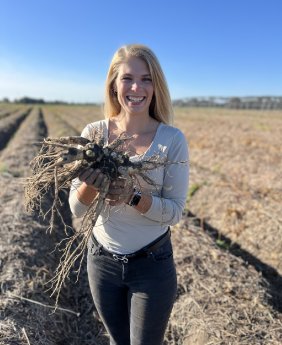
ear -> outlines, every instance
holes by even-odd
[[[112,89],[111,89],[113,94],[116,96],[117,94],[117,90],[115,80],[112,84]]]

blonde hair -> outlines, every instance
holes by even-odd
[[[173,120],[173,108],[167,84],[163,71],[157,58],[150,48],[139,44],[132,44],[123,46],[117,50],[112,59],[108,72],[106,80],[105,91],[104,116],[107,118],[111,118],[116,116],[121,112],[121,107],[118,101],[117,96],[114,91],[114,84],[117,77],[120,65],[125,62],[131,57],[137,57],[143,60],[147,65],[151,75],[153,85],[154,93],[149,110],[149,115],[159,121],[166,124],[171,124]]]

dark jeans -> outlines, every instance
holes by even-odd
[[[89,282],[94,302],[98,312],[110,336],[110,345],[159,345],[163,344],[164,335],[170,314],[175,300],[177,284],[175,267],[173,259],[171,240],[169,238],[165,243],[154,252],[146,257],[142,257],[129,259],[127,263],[120,261],[116,261],[111,257],[101,254],[98,247],[90,243],[88,253],[88,274]]]

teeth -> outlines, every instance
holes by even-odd
[[[127,96],[128,100],[129,100],[133,102],[140,102],[146,97],[139,97]]]

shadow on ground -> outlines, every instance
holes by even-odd
[[[217,244],[222,250],[226,250],[230,252],[234,256],[242,258],[246,264],[253,266],[256,270],[262,274],[267,283],[268,302],[273,308],[279,312],[282,312],[282,277],[275,268],[263,262],[259,259],[246,250],[242,248],[239,244],[233,241],[218,230],[189,211],[186,215],[189,219],[189,222],[198,227],[202,228]]]

